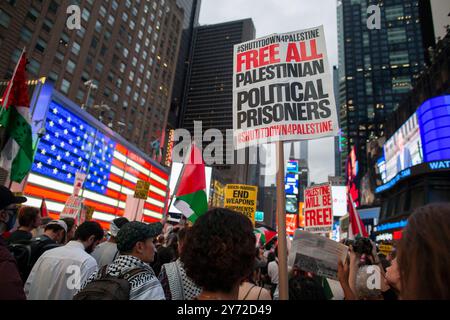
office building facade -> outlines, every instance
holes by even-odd
[[[57,90],[78,104],[83,105],[91,114],[145,152],[149,153],[152,148],[150,143],[161,136],[167,120],[183,22],[183,11],[174,0],[148,1],[140,0],[112,1],[77,0],[80,16],[80,27],[77,26],[77,11],[68,7],[75,1],[57,0],[45,1],[33,0],[31,1],[0,1],[0,79],[9,79],[23,48],[27,49],[29,77],[33,79],[44,77],[53,82]]]
[[[429,0],[395,0],[382,2],[370,0],[343,0],[338,2],[339,71],[339,99],[340,123],[345,141],[341,158],[341,169],[345,171],[345,160],[352,146],[356,146],[360,172],[364,173],[367,165],[366,156],[366,146],[367,142],[385,135],[385,118],[397,108],[400,102],[411,89],[422,70],[428,62],[428,48],[434,45],[434,35],[430,4]],[[367,12],[370,5],[376,5],[377,10]],[[376,24],[378,20],[380,24],[378,29]]]

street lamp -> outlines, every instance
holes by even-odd
[[[89,97],[90,99],[91,90],[97,90],[98,88],[98,86],[94,84],[94,82],[93,80],[89,80],[84,83],[84,84],[87,88],[88,86],[88,92],[86,98],[86,100],[84,104],[82,104],[81,109],[87,109],[88,105]]]

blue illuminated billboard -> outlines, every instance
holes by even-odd
[[[450,160],[450,95],[446,95],[430,99],[423,103],[417,110],[386,142],[383,148],[384,154],[376,163],[384,185],[377,188],[377,193],[389,189],[399,181],[415,173],[422,173],[424,169],[435,170],[437,169],[428,164]],[[439,169],[445,169],[445,165],[441,165]],[[411,172],[410,168],[415,168]]]
[[[287,175],[286,173],[285,186],[285,193],[288,195],[298,195],[299,193],[298,184],[299,186],[299,176],[298,174],[294,174],[288,173]]]

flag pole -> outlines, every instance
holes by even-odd
[[[279,276],[279,300],[288,300],[288,279],[287,256],[286,222],[285,207],[285,196],[284,173],[284,148],[283,141],[276,141],[277,157],[277,177],[276,175],[277,203],[278,233],[278,254]]]

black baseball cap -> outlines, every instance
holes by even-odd
[[[5,208],[12,204],[19,204],[23,203],[27,201],[27,198],[20,196],[15,196],[8,188],[4,186],[0,186],[0,210]]]
[[[146,224],[141,222],[134,221],[125,224],[120,230],[117,235],[117,246],[120,252],[127,252],[133,249],[133,248],[137,242],[146,240],[157,236],[162,233],[163,225],[159,223]]]

